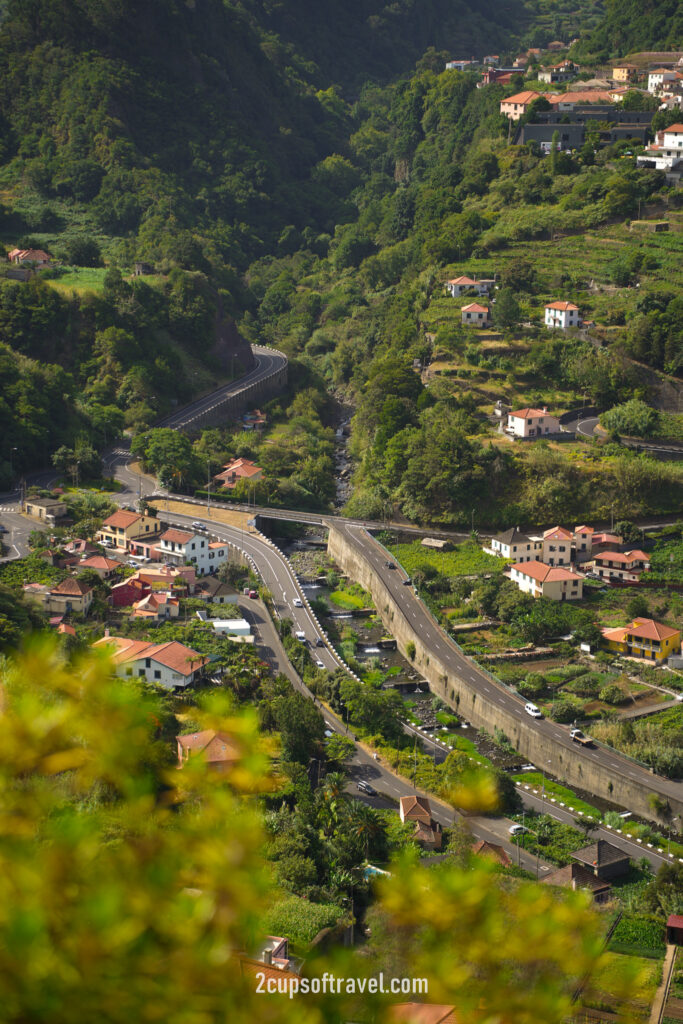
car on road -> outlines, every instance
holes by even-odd
[[[324,663],[319,659],[315,659],[314,663],[316,667],[320,669],[324,669]]]
[[[396,564],[388,560],[386,561],[385,562],[385,567],[392,570],[396,568]]]
[[[315,645],[318,647],[324,647],[325,645],[324,641],[323,640],[320,636],[316,636],[315,639]]]
[[[294,635],[296,640],[302,643],[306,644],[306,637],[304,632],[300,630],[294,632]]]
[[[255,589],[250,589],[247,596],[252,599],[254,599],[258,598],[258,593]]]
[[[303,606],[303,601],[299,598],[297,597],[293,599],[293,606],[295,607],[302,608]]]
[[[538,707],[532,702],[526,702],[524,709],[526,713],[535,718],[543,718],[542,713]]]
[[[333,736],[334,732],[329,729],[325,729],[324,734],[325,738],[329,738]]]
[[[412,580],[411,578],[407,578],[402,581],[402,582],[404,586],[411,586],[412,584]]]
[[[517,836],[522,834],[528,831],[524,826],[518,823],[515,823],[508,828],[508,831],[511,836]]]
[[[193,529],[200,531],[207,531],[207,526],[203,523],[199,521],[193,521],[191,525]]]
[[[376,796],[377,792],[375,788],[368,782],[364,780],[359,780],[356,784],[358,790],[366,794],[367,795]]]
[[[593,747],[594,743],[592,739],[584,734],[581,729],[574,728],[570,730],[570,738],[581,745],[588,747]]]

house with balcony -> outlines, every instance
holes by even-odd
[[[104,520],[96,538],[104,546],[116,549],[121,552],[130,551],[134,542],[140,541],[152,544],[158,539],[161,528],[160,520],[144,514],[120,509]]]
[[[602,628],[603,641],[602,646],[606,649],[629,657],[640,658],[653,662],[661,662],[681,651],[681,632],[649,618],[636,618],[625,627],[609,628]]]
[[[582,598],[583,577],[562,566],[551,566],[538,561],[514,563],[510,569],[509,578],[517,585],[521,592],[529,594],[535,598],[542,597],[555,601],[578,600]]]
[[[95,642],[91,647],[107,652],[112,659],[116,675],[120,677],[138,677],[168,690],[185,688],[200,677],[210,660],[180,642],[173,641],[157,644],[142,640],[133,640],[119,636],[110,636],[106,630],[105,636]]]
[[[227,556],[227,544],[222,543],[212,549],[208,536],[191,531],[173,527],[165,531],[161,536],[157,550],[167,565],[172,566],[180,566],[188,564],[194,567],[198,575],[216,571],[221,563],[219,553],[223,552],[223,561]]]
[[[614,551],[608,551],[595,555],[592,560],[593,571],[602,578],[608,581],[618,581],[632,583],[639,583],[643,573],[650,569],[650,563],[649,556],[641,550],[631,550],[626,552]]]
[[[446,289],[452,297],[457,298],[467,292],[472,290],[476,292],[480,295],[487,295],[493,287],[495,282],[491,279],[483,279],[477,280],[466,275],[462,275],[447,281],[445,285]]]

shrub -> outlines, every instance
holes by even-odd
[[[599,699],[603,702],[615,706],[619,705],[625,702],[625,697],[619,686],[615,684],[608,684],[601,689],[599,693]]]

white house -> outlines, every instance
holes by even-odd
[[[578,307],[570,302],[564,301],[556,301],[545,305],[545,327],[565,329],[572,327],[578,327],[581,322]]]
[[[475,303],[471,303],[461,308],[461,318],[462,324],[466,326],[483,327],[488,325],[489,321],[489,308]]]
[[[543,563],[552,566],[570,565],[572,558],[572,549],[573,533],[559,525],[544,532],[542,546],[543,551],[542,558]]]
[[[521,438],[538,437],[549,434],[560,433],[560,427],[559,421],[556,416],[549,415],[545,406],[541,409],[531,407],[517,410],[509,413],[506,432],[512,436]]]
[[[447,281],[445,286],[447,290],[454,298],[459,298],[465,291],[474,290],[480,295],[487,295],[493,286],[494,281],[487,279],[477,280],[464,275]]]
[[[628,582],[640,582],[642,573],[650,569],[649,555],[640,550],[631,550],[626,552],[608,551],[594,556],[593,563],[593,569],[601,578],[621,580]]]
[[[663,87],[677,81],[678,75],[676,71],[664,68],[658,68],[648,73],[648,82],[647,89],[648,93],[655,94],[663,89]]]
[[[521,563],[536,560],[539,554],[542,554],[542,538],[530,536],[521,532],[516,526],[507,530],[492,539],[490,543],[490,547],[485,550],[492,554]]]
[[[169,690],[186,687],[199,676],[209,660],[185,645],[176,641],[170,641],[159,644],[117,636],[113,637],[106,635],[91,646],[108,651],[114,663],[116,675],[122,677],[139,677]]]
[[[192,564],[200,576],[210,572],[215,572],[221,563],[221,557],[219,553],[223,552],[222,560],[227,559],[227,544],[219,543],[216,547],[210,544],[207,536],[176,528],[169,528],[161,536],[157,551],[167,564],[176,565]]]
[[[478,64],[474,59],[467,60],[461,59],[459,60],[452,60],[447,62],[445,66],[445,70],[454,70],[463,71],[474,68]]]
[[[656,140],[645,152],[637,157],[637,165],[668,171],[674,169],[683,159],[683,123],[676,123],[657,133]]]
[[[578,600],[582,598],[583,577],[561,566],[550,566],[537,561],[522,563],[517,563],[511,566],[510,573],[510,578],[523,593],[528,593],[535,597],[544,597],[555,601]]]

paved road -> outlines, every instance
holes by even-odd
[[[191,428],[199,418],[222,404],[227,398],[235,396],[257,381],[263,380],[285,368],[288,362],[285,355],[275,350],[259,346],[251,346],[256,361],[254,369],[238,379],[176,411],[155,424],[159,427],[172,427],[178,429]]]
[[[497,703],[509,714],[528,725],[529,721],[524,709],[524,701],[495,681],[464,655],[436,623],[425,606],[414,593],[412,587],[403,585],[404,575],[399,569],[388,570],[386,551],[362,528],[335,521],[336,528],[342,531],[346,540],[371,567],[391,593],[410,627],[418,634],[427,650],[439,658],[453,674],[466,680],[475,687],[480,698],[489,703]],[[559,748],[563,748],[569,757],[595,761],[614,774],[636,781],[651,791],[678,803],[683,802],[683,784],[653,774],[639,765],[615,753],[600,747],[578,750],[569,737],[569,730],[545,719],[533,720],[533,725]]]

